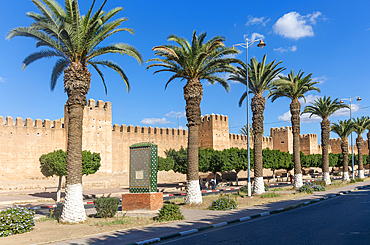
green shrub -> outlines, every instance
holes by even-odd
[[[351,183],[356,183],[356,180],[355,179],[351,179],[350,182]]]
[[[240,192],[247,193],[248,191],[248,187],[249,186],[246,185],[242,186],[239,190]]]
[[[312,182],[307,182],[297,191],[301,192],[305,192],[309,194],[311,194],[315,191],[325,191],[326,189],[326,185],[325,181],[321,180],[317,180]]]
[[[0,211],[0,237],[3,237],[8,236],[14,234],[19,234],[27,232],[32,230],[35,225],[36,225],[34,221],[34,211],[26,208],[18,207],[14,207],[16,208],[9,208],[5,210]]]
[[[363,182],[364,180],[360,178],[356,177],[355,176],[355,181],[358,182]]]
[[[63,206],[64,204],[60,202],[58,203],[57,203],[56,207],[50,211],[50,218],[55,218],[59,223],[63,210]]]
[[[264,190],[267,191],[269,190],[269,186],[265,183],[264,184]]]
[[[95,217],[100,218],[104,218],[113,217],[116,213],[118,209],[119,201],[118,199],[111,197],[101,197],[93,201],[97,212],[95,216]]]
[[[232,210],[237,208],[237,202],[232,198],[228,195],[223,195],[221,194],[219,198],[217,200],[213,200],[208,208],[210,210]]]
[[[313,193],[313,189],[310,183],[311,182],[308,182],[304,183],[302,187],[297,191],[302,192],[304,192],[308,194],[312,194]]]
[[[311,182],[313,186],[315,191],[325,191],[326,189],[326,182],[323,180],[316,180],[312,182]]]
[[[185,219],[181,212],[181,211],[178,205],[170,203],[171,204],[164,204],[162,208],[160,209],[157,217],[155,217],[155,220],[159,222],[177,220],[181,220]]]

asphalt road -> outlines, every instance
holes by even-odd
[[[182,237],[164,241],[158,244],[194,245],[199,244],[203,245],[208,244],[262,244],[266,245],[295,244],[349,244],[353,245],[362,244],[370,245],[370,188],[358,191],[304,207],[264,217],[250,221],[238,223]]]

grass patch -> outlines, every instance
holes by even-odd
[[[96,222],[97,219],[91,220],[93,219],[88,219],[88,224],[91,226],[96,226],[100,227],[105,226],[117,226],[121,225],[130,226],[141,226],[153,223],[153,218],[143,217],[136,217],[122,216],[118,216],[120,217],[107,218],[103,220]]]
[[[36,219],[36,222],[42,222],[56,220],[56,218],[54,217],[41,217],[38,219]]]
[[[261,198],[269,198],[278,197],[282,196],[278,193],[272,192],[274,193],[266,193],[261,195]]]

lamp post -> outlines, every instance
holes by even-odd
[[[354,161],[353,144],[353,140],[352,131],[351,133],[351,143],[352,159],[352,179],[355,179],[354,168]],[[352,121],[352,120],[351,103],[352,99],[350,96],[349,98],[345,98],[340,101],[341,104],[345,102],[342,101],[345,100],[349,101],[350,107],[349,106],[350,112],[350,121]],[[360,101],[361,101],[361,98],[358,96],[357,96],[353,98],[358,98],[355,100]]]
[[[248,76],[248,48],[253,44],[258,41],[260,42],[256,45],[261,48],[262,48],[267,45],[263,42],[263,40],[262,39],[250,40],[246,38],[244,43],[237,44],[233,45],[233,47],[238,46],[240,46],[246,49],[246,62],[247,66],[246,73],[246,80],[247,78],[246,85],[246,98],[247,102],[246,106],[247,122],[247,149],[248,177],[248,181],[247,185],[248,191],[248,195],[250,198],[251,194],[251,190],[250,173],[250,133],[249,128],[250,130],[249,123],[249,90],[248,85],[249,87]]]

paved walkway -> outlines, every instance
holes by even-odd
[[[239,209],[232,211],[216,211],[202,210],[182,209],[183,213],[186,219],[181,221],[165,223],[160,225],[151,226],[113,232],[72,240],[59,242],[55,244],[115,244],[125,244],[137,242],[170,235],[176,233],[185,232],[214,224],[220,224],[220,223],[242,218],[247,216],[251,216],[299,204],[304,203],[320,198],[332,196],[332,195],[352,190],[366,185],[370,185],[370,181],[360,182],[347,186],[331,190],[320,192],[290,200]],[[2,199],[0,195],[0,204]]]

